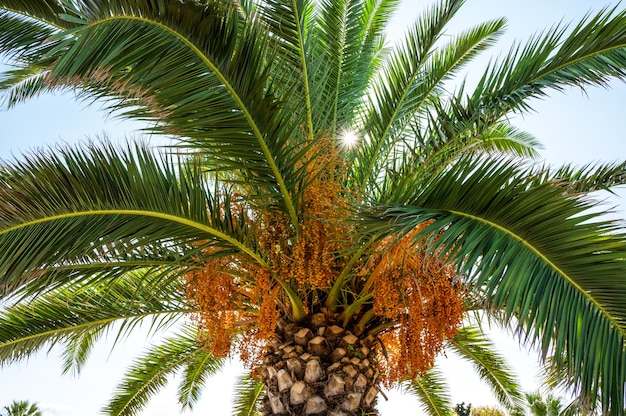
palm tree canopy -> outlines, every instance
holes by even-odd
[[[178,397],[183,407],[192,407],[206,378],[218,371],[222,358],[236,351],[254,367],[279,327],[315,321],[321,314],[353,332],[378,339],[386,345],[387,383],[398,382],[422,398],[430,415],[451,408],[433,359],[447,345],[471,361],[508,409],[520,408],[523,395],[478,328],[461,326],[467,310],[480,309],[505,321],[515,320],[524,336],[541,347],[554,369],[567,374],[567,383],[611,414],[624,414],[626,310],[626,240],[622,224],[601,218],[604,212],[590,193],[625,184],[625,163],[549,168],[536,162],[538,141],[510,125],[508,116],[530,110],[530,100],[570,87],[606,86],[613,79],[626,79],[626,10],[605,9],[573,26],[557,25],[490,63],[475,86],[455,81],[473,58],[494,44],[504,27],[504,19],[482,22],[456,35],[446,32],[447,25],[463,5],[462,0],[440,0],[427,9],[395,47],[387,47],[384,28],[399,0],[258,1],[100,0],[0,0],[0,51],[15,64],[0,77],[5,106],[10,107],[49,91],[71,89],[88,100],[99,100],[121,116],[149,122],[148,132],[175,138],[172,148],[157,150],[142,142],[119,147],[106,142],[37,152],[0,166],[0,298],[7,307],[0,312],[0,362],[20,361],[49,344],[62,344],[64,371],[80,370],[93,346],[109,328],[117,328],[121,337],[146,320],[155,330],[185,320],[183,328],[138,358],[104,412],[113,415],[135,415],[176,370],[183,373]],[[244,379],[235,411],[250,414],[263,390],[254,380]],[[357,144],[349,147],[341,138],[356,135]]]
[[[14,401],[9,405],[3,407],[3,416],[42,416],[42,412],[41,412],[36,404],[28,401]]]

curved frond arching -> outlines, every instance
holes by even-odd
[[[118,338],[130,333],[138,324],[148,322],[154,330],[169,326],[179,318],[191,312],[179,287],[179,282],[170,275],[163,276],[148,270],[143,272],[131,272],[113,280],[105,279],[83,283],[68,284],[34,298],[26,298],[6,308],[0,315],[0,362],[9,363],[25,359],[42,348],[60,344],[65,346],[63,365],[64,371],[79,371],[87,358],[93,344],[106,330],[117,324]]]
[[[203,5],[190,2],[167,1],[159,4],[118,1],[102,4],[78,4],[71,12],[74,19],[85,23],[64,34],[61,43],[48,51],[51,84],[70,86],[90,96],[106,99],[110,108],[119,110],[124,116],[156,122],[152,131],[177,136],[194,148],[210,157],[218,170],[226,170],[255,185],[265,197],[273,196],[290,217],[295,227],[299,224],[294,200],[298,176],[296,165],[298,149],[302,142],[293,142],[293,131],[298,125],[287,122],[294,113],[283,108],[274,93],[271,64],[276,61],[271,55],[273,48],[264,28],[254,17],[242,22],[236,5],[226,7],[210,2]],[[239,169],[244,163],[248,169]],[[188,62],[183,67],[178,62]]]
[[[530,134],[506,123],[496,123],[480,136],[476,138],[476,141],[469,146],[474,149],[479,148],[488,152],[493,151],[505,154],[513,155],[524,158],[537,158],[539,154],[538,150],[543,148],[538,140]]]
[[[573,194],[588,193],[599,191],[607,191],[612,192],[615,187],[626,184],[626,162],[620,163],[599,163],[589,164],[579,167],[568,165],[562,166],[555,170],[548,170],[544,176],[545,180],[549,180],[562,185],[566,192]]]
[[[204,352],[196,355],[186,363],[183,369],[181,381],[178,390],[179,401],[183,409],[192,409],[200,398],[201,392],[207,379],[219,372],[222,368],[223,361],[215,359],[207,348]]]
[[[448,342],[449,347],[461,357],[471,363],[479,376],[490,386],[491,390],[503,406],[509,410],[512,414],[523,413],[523,395],[520,387],[504,357],[495,351],[495,346],[484,335],[481,330],[475,327],[465,327],[460,329],[456,336]]]
[[[174,241],[183,246],[193,244],[211,245],[218,249],[244,253],[262,265],[264,261],[256,251],[244,211],[238,216],[224,215],[223,208],[230,205],[230,197],[226,189],[211,190],[200,167],[192,162],[175,165],[177,158],[156,155],[141,146],[118,151],[107,144],[100,150],[93,146],[71,150],[63,148],[60,155],[37,154],[23,162],[16,162],[11,166],[4,166],[0,172],[0,194],[2,198],[0,221],[0,268],[3,274],[2,289],[5,295],[20,289],[25,284],[33,288],[55,284],[50,280],[32,278],[39,275],[39,270],[77,261],[91,251],[109,246],[134,250],[138,247]]]
[[[195,362],[203,362],[206,368],[219,369],[221,365],[219,360],[207,356],[211,355],[206,348],[198,342],[197,335],[193,329],[187,328],[182,333],[169,338],[160,344],[153,347],[136,360],[127,372],[115,395],[103,410],[107,414],[113,416],[129,416],[137,414],[144,407],[148,400],[163,388],[167,383],[170,377],[186,365]]]
[[[233,406],[233,410],[231,416],[259,416],[259,402],[264,391],[264,385],[247,374],[237,378],[235,385],[235,396]]]
[[[7,71],[0,76],[0,91],[2,91],[2,106],[10,109],[18,104],[34,98],[44,93],[51,91],[51,86],[45,82],[46,72],[41,70],[41,68],[26,66],[27,67],[17,68],[11,71]]]
[[[604,406],[621,406],[625,379],[624,342],[626,331],[626,312],[622,300],[626,294],[625,270],[626,243],[616,224],[609,222],[589,222],[591,204],[583,199],[563,194],[561,187],[546,183],[536,183],[532,169],[522,169],[506,161],[476,160],[465,158],[437,176],[418,185],[412,181],[396,189],[395,199],[399,203],[381,207],[376,211],[377,219],[370,227],[386,229],[385,234],[408,231],[424,221],[433,221],[418,238],[428,238],[429,250],[439,251],[457,262],[460,268],[472,278],[469,282],[485,293],[493,307],[503,309],[508,315],[517,317],[531,338],[535,338],[544,350],[555,350],[562,359],[558,364],[567,366],[583,390],[589,392],[593,400],[600,396]],[[585,367],[585,362],[599,364]]]
[[[233,414],[375,414],[380,386],[398,383],[422,399],[427,414],[448,416],[453,408],[434,359],[447,345],[472,362],[508,410],[518,412],[521,393],[503,360],[480,329],[462,326],[468,313],[509,324],[518,322],[522,339],[539,346],[555,372],[588,403],[598,403],[604,413],[623,416],[626,411],[626,226],[608,219],[592,193],[626,184],[625,163],[603,163],[555,168],[535,164],[539,142],[507,118],[531,110],[532,101],[572,87],[604,86],[626,78],[626,12],[619,6],[603,9],[572,26],[556,25],[493,59],[475,79],[455,80],[479,54],[493,45],[507,24],[504,18],[478,23],[452,34],[450,29],[465,0],[434,0],[396,45],[387,45],[385,30],[401,0],[0,0],[0,54],[10,60],[0,76],[0,100],[9,108],[45,93],[69,90],[122,118],[142,121],[146,132],[168,137],[169,148],[154,152],[147,143],[115,147],[108,142],[55,147],[0,164],[0,363],[17,362],[48,346],[61,346],[63,371],[79,372],[96,343],[111,334],[116,344],[145,323],[151,334],[189,317],[191,325],[150,349],[132,365],[104,413],[128,416],[140,413],[148,401],[178,372],[178,399],[184,411],[196,406],[206,379],[220,369],[222,358],[240,353],[258,380],[246,376],[239,381]],[[353,133],[357,140],[349,145],[341,139]]]
[[[504,24],[504,20],[497,20],[485,23],[463,33],[435,51],[432,50],[441,36],[446,24],[458,10],[462,2],[448,1],[440,4],[424,15],[422,20],[418,21],[403,44],[389,60],[372,82],[372,96],[366,106],[364,132],[368,139],[358,150],[359,169],[356,173],[358,179],[363,186],[387,167],[389,155],[400,140],[416,113],[423,112],[430,100],[440,94],[444,83],[448,79],[476,54],[492,44]]]
[[[530,109],[530,98],[544,98],[550,90],[561,91],[570,86],[583,88],[596,85],[604,86],[611,79],[625,79],[626,72],[626,11],[620,11],[615,7],[611,9],[605,9],[594,15],[589,15],[567,33],[568,26],[557,26],[545,33],[537,35],[525,44],[514,45],[509,54],[489,67],[473,92],[467,104],[469,119],[495,122],[512,111],[524,112]],[[459,98],[465,92],[459,91]]]
[[[395,0],[372,0],[364,2],[360,0],[333,1],[320,2],[317,20],[318,25],[313,28],[314,32],[310,36],[317,40],[319,50],[314,50],[315,66],[326,69],[315,74],[314,82],[320,95],[315,104],[315,124],[321,128],[331,130],[327,133],[335,136],[340,130],[353,128],[354,116],[361,105],[363,96],[375,71],[378,67],[377,58],[381,48],[380,40],[383,35],[383,30],[399,2]]]
[[[283,56],[282,62],[281,81],[286,84],[283,90],[284,100],[291,96],[295,104],[304,108],[304,115],[301,119],[306,127],[305,135],[308,140],[313,141],[315,134],[313,120],[313,98],[311,89],[312,85],[309,63],[307,57],[310,52],[310,45],[307,38],[313,18],[313,3],[309,0],[291,0],[287,1],[275,0],[267,0],[261,12],[264,22],[269,30],[277,40],[277,45],[278,56]]]
[[[439,373],[436,369],[431,369],[430,371],[414,380],[406,381],[401,384],[401,388],[403,392],[412,394],[420,399],[421,407],[428,416],[449,416],[453,414],[452,409],[452,401],[444,381],[443,374]]]
[[[59,28],[68,28],[74,26],[69,22],[60,16],[67,11],[59,0],[2,0],[0,3],[0,8],[6,9],[23,15],[47,25]]]

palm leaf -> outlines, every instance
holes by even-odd
[[[606,191],[613,192],[611,189],[617,186],[626,184],[626,162],[620,163],[598,163],[588,164],[581,167],[575,167],[571,165],[566,165],[561,167],[555,171],[546,171],[545,179],[550,180],[563,185],[567,192],[572,194],[583,193],[587,193],[599,191]]]
[[[530,134],[506,123],[497,123],[478,136],[475,141],[467,146],[475,149],[477,148],[486,151],[518,156],[524,158],[535,158],[539,156],[538,150],[543,148],[537,139]]]
[[[494,349],[494,345],[485,337],[481,330],[475,327],[465,327],[460,329],[456,336],[448,342],[449,347],[454,351],[462,358],[472,363],[475,370],[482,380],[486,383],[502,405],[513,414],[523,412],[523,396],[520,385],[511,374],[512,370],[506,363],[505,358],[497,353]]]
[[[196,246],[185,253],[179,253],[179,260],[198,251],[203,246],[213,246],[217,254],[224,251],[245,253],[260,264],[264,264],[264,260],[256,251],[244,210],[236,216],[232,211],[229,189],[208,190],[205,176],[196,163],[175,164],[178,158],[166,156],[157,156],[140,146],[120,152],[105,144],[102,149],[87,147],[71,150],[62,148],[56,155],[39,153],[24,161],[3,167],[0,173],[1,216],[0,221],[0,259],[2,276],[0,287],[5,295],[23,288],[26,283],[31,293],[41,288],[64,283],[53,278],[66,275],[44,274],[39,279],[40,271],[78,262],[89,253],[109,253],[114,249],[131,254],[141,248],[177,241],[181,248]]]
[[[235,396],[233,406],[233,410],[231,416],[259,416],[259,400],[262,396],[264,389],[263,384],[252,378],[250,375],[246,374],[238,378],[235,384]]]
[[[0,8],[7,10],[13,11],[16,13],[18,11],[32,20],[36,20],[49,26],[54,27],[65,28],[72,27],[73,25],[60,17],[66,11],[59,1],[55,0],[0,0]]]
[[[371,223],[370,231],[386,229],[383,234],[408,231],[423,221],[433,221],[418,238],[430,235],[428,250],[445,254],[471,278],[469,283],[483,291],[494,309],[502,308],[509,316],[517,316],[525,329],[546,351],[554,349],[560,366],[566,366],[583,390],[593,398],[600,397],[604,408],[623,409],[623,386],[626,379],[624,345],[626,311],[622,300],[626,294],[625,264],[626,245],[617,225],[611,222],[592,222],[588,210],[598,207],[582,198],[564,194],[561,187],[546,183],[536,184],[533,169],[523,169],[508,161],[476,160],[466,158],[428,181],[408,182],[398,188],[394,196],[397,205],[391,204],[376,210],[377,221]]]
[[[305,136],[309,141],[313,141],[315,133],[313,122],[313,103],[309,63],[307,59],[310,46],[307,37],[313,18],[313,8],[310,0],[292,0],[288,1],[272,0],[266,0],[260,12],[267,29],[277,41],[277,53],[281,58],[281,82],[285,84],[283,98],[297,104],[293,108],[304,108],[305,110],[302,120],[306,131]]]
[[[605,85],[613,78],[623,79],[626,75],[626,11],[618,12],[614,9],[605,9],[593,16],[589,16],[574,27],[566,37],[567,26],[556,26],[545,34],[536,36],[522,46],[514,47],[508,55],[488,68],[469,99],[468,108],[472,114],[472,119],[494,121],[511,111],[524,111],[530,108],[529,99],[545,97],[549,89],[561,91],[570,86],[583,87],[595,85]],[[475,111],[480,107],[484,110],[479,114]]]
[[[36,56],[42,59],[43,51],[49,50],[51,46],[54,46],[59,43],[52,40],[53,36],[59,31],[47,23],[36,20],[26,19],[7,10],[3,10],[0,5],[0,52],[4,55],[11,59],[24,62],[32,62]]]
[[[213,159],[215,168],[235,172],[269,196],[273,196],[297,226],[297,215],[293,199],[298,179],[293,148],[297,143],[289,143],[296,125],[288,123],[292,113],[281,107],[272,92],[271,65],[271,46],[263,28],[253,19],[242,23],[236,6],[223,7],[213,3],[201,5],[190,2],[165,1],[158,4],[118,1],[102,4],[79,1],[71,12],[72,20],[85,23],[61,35],[62,41],[47,53],[53,60],[51,82],[76,88],[95,98],[108,98],[110,109],[123,111],[124,116],[158,122],[152,130],[180,137]]]
[[[102,335],[103,331],[117,324],[118,338],[130,333],[135,327],[143,322],[149,322],[154,331],[166,327],[185,314],[191,312],[179,287],[179,281],[171,276],[163,276],[159,273],[146,271],[142,273],[128,273],[112,281],[108,280],[90,281],[86,283],[69,284],[32,299],[27,298],[6,308],[0,315],[0,362],[9,363],[25,359],[46,346],[51,347],[57,344],[64,345],[64,371],[78,371],[87,358],[94,342]]]
[[[414,138],[404,141],[402,146],[396,145],[395,155],[391,158],[394,166],[388,166],[379,186],[380,192],[377,196],[378,201],[385,201],[388,192],[397,189],[397,182],[425,180],[441,171],[464,155],[475,154],[505,154],[528,158],[533,158],[538,155],[537,150],[542,147],[532,136],[506,123],[502,122],[478,131],[475,126],[462,127],[439,107],[436,117],[429,113],[427,126],[412,125]]]
[[[195,403],[200,399],[200,395],[207,379],[222,369],[223,361],[215,359],[206,348],[206,351],[199,353],[185,363],[182,374],[182,378],[178,390],[179,403],[181,403],[183,409],[192,409]]]
[[[39,96],[41,94],[52,91],[52,86],[46,82],[46,77],[47,71],[37,67],[31,66],[26,66],[7,71],[0,75],[0,89],[3,93],[3,106],[9,109],[20,103]]]
[[[325,71],[316,71],[315,85],[318,92],[324,96],[316,101],[315,111],[317,115],[316,124],[322,129],[329,129],[333,135],[339,130],[351,127],[355,111],[361,104],[362,97],[377,67],[384,27],[399,2],[395,0],[352,0],[330,1],[320,1],[316,30],[311,36],[315,38],[318,48],[315,65]],[[320,108],[328,108],[328,111],[320,112]]]
[[[369,139],[359,156],[359,164],[362,168],[358,173],[362,184],[371,178],[378,178],[378,172],[385,169],[389,153],[403,155],[407,148],[394,149],[394,145],[403,137],[413,118],[421,110],[425,110],[426,105],[435,97],[442,93],[443,84],[457,72],[479,52],[492,45],[504,24],[504,20],[497,20],[481,24],[461,34],[439,48],[431,50],[439,39],[446,24],[455,14],[462,2],[449,1],[439,5],[423,17],[409,33],[402,47],[392,55],[387,66],[380,72],[381,76],[373,81],[373,97],[370,104],[366,107],[367,121],[365,128],[366,135]],[[395,157],[391,156],[391,162],[395,163]]]
[[[189,364],[202,362],[207,374],[218,371],[221,366],[221,361],[210,357],[208,350],[198,342],[197,335],[194,329],[186,328],[183,333],[169,338],[162,343],[151,348],[134,362],[126,373],[115,394],[109,403],[103,410],[107,415],[116,416],[133,416],[143,409],[149,399],[161,390],[167,383],[168,379],[182,367]]]
[[[401,384],[401,388],[404,393],[408,393],[414,395],[419,398],[422,409],[427,416],[448,416],[452,414],[452,401],[445,384],[443,374],[434,369],[431,369],[423,375],[414,380],[406,381]]]
[[[79,333],[68,334],[65,344],[62,351],[62,372],[65,374],[70,373],[75,376],[79,376],[81,370],[89,358],[94,347],[104,334],[104,325],[101,327],[92,329],[85,331],[76,331]],[[50,336],[47,340],[51,341],[54,337]]]

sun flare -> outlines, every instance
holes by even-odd
[[[343,146],[347,148],[352,148],[354,147],[359,143],[360,139],[356,132],[352,131],[354,130],[344,130],[339,133],[338,137]]]

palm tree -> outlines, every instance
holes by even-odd
[[[533,392],[527,393],[525,395],[530,411],[533,416],[560,416],[563,405],[560,398],[549,395],[544,398],[539,392]]]
[[[160,152],[143,143],[118,147],[105,143],[43,151],[1,167],[0,177],[0,291],[5,308],[0,317],[0,361],[15,362],[52,343],[64,346],[64,370],[80,369],[92,347],[113,326],[121,338],[145,320],[156,330],[182,321],[179,331],[137,358],[104,411],[111,415],[135,415],[176,370],[183,373],[178,395],[184,408],[195,404],[205,379],[217,371],[225,357],[238,354],[250,367],[252,376],[240,380],[236,414],[374,415],[380,386],[398,384],[423,398],[429,413],[442,415],[452,409],[433,361],[446,345],[472,360],[509,410],[521,407],[521,394],[479,327],[462,319],[479,311],[502,323],[517,322],[517,330],[551,354],[554,367],[567,372],[571,385],[610,414],[624,414],[626,306],[626,240],[619,224],[604,220],[590,192],[624,184],[626,163],[552,169],[535,162],[537,141],[510,125],[506,116],[529,110],[529,100],[572,86],[586,87],[626,78],[626,12],[606,9],[571,28],[557,26],[491,63],[475,86],[451,83],[473,57],[493,44],[505,25],[502,19],[482,23],[449,38],[445,28],[464,1],[441,0],[422,14],[395,49],[386,47],[383,29],[399,0],[278,1],[80,0],[0,0],[0,48],[16,65],[1,80],[7,107],[51,90],[70,89],[88,99],[101,100],[123,117],[147,121],[149,133],[172,136],[176,144]]]
[[[14,401],[8,406],[4,406],[2,416],[43,416],[37,405],[33,403],[29,403],[28,401]]]

